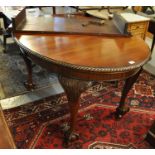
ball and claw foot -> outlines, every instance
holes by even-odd
[[[36,85],[32,83],[30,83],[24,82],[24,87],[25,85],[26,89],[30,91],[30,90],[34,90],[36,87]]]
[[[121,119],[128,111],[129,113],[130,108],[129,107],[119,108],[120,107],[116,108],[115,117],[117,120]]]
[[[64,136],[64,146],[67,147],[68,147],[69,142],[71,142],[79,139],[79,134],[74,132],[70,133],[69,131],[65,133]]]

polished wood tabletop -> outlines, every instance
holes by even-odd
[[[96,67],[116,68],[131,67],[140,64],[144,61],[149,57],[149,50],[148,45],[144,44],[143,40],[138,37],[121,38],[113,37],[84,36],[76,35],[58,35],[17,35],[16,36],[20,43],[34,52],[43,56],[57,61],[81,66]],[[130,61],[134,61],[133,63]]]
[[[148,47],[141,38],[137,37],[111,37],[97,36],[93,36],[85,35],[87,36],[75,35],[66,35],[52,34],[48,35],[44,34],[45,35],[39,34],[27,35],[19,34],[19,33],[15,35],[18,43],[24,48],[28,49],[35,55],[42,58],[48,59],[53,64],[61,65],[61,67],[65,67],[66,72],[66,67],[70,69],[74,67],[75,72],[82,70],[87,74],[91,71],[96,73],[101,72],[105,74],[105,72],[117,72],[119,73],[123,71],[128,71],[139,68],[141,66],[149,59],[150,55],[150,51]],[[104,76],[99,75],[100,79],[104,80]],[[93,76],[91,80],[95,80]],[[122,73],[122,78],[124,78],[123,75]],[[88,76],[85,78],[88,79]],[[72,76],[74,77],[74,73]],[[77,73],[76,76],[77,78]]]

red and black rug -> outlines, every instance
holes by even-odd
[[[108,83],[101,83],[103,82],[95,83],[94,85],[81,95],[81,106],[79,112],[77,124],[76,128],[80,136],[79,139],[70,143],[68,148],[152,148],[145,140],[145,136],[148,130],[155,119],[155,77],[154,77],[146,72],[143,72],[140,76],[138,80],[135,84],[130,92],[126,101],[131,108],[130,112],[128,112],[120,121],[116,121],[113,114],[120,100],[121,92],[123,84],[123,80],[119,82],[117,88],[114,84]],[[61,95],[52,96],[41,100],[8,110],[4,110],[5,116],[12,133],[14,140],[16,144],[17,148],[64,148],[63,143],[63,136],[64,131],[68,129],[69,110],[68,109],[67,100],[65,94],[59,94]]]

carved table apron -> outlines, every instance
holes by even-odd
[[[123,88],[119,106],[116,109],[116,118],[121,118],[125,113],[129,111],[129,107],[126,106],[125,100],[129,91],[139,75],[142,70],[142,66],[149,60],[150,56],[150,51],[148,47],[142,39],[137,37],[112,37],[81,35],[51,34],[31,34],[25,35],[21,33],[15,33],[15,40],[20,47],[25,61],[27,66],[28,72],[28,83],[29,89],[33,88],[34,86],[32,79],[32,72],[31,61],[36,63],[50,71],[58,74],[59,80],[66,93],[68,100],[68,104],[70,108],[70,127],[69,131],[65,135],[65,142],[71,139],[77,137],[72,133],[74,133],[77,115],[79,107],[79,99],[80,95],[88,86],[90,80],[112,81],[125,79],[125,84]]]

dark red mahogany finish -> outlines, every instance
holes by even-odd
[[[128,36],[120,33],[111,21],[107,21],[107,24],[102,26],[98,25],[93,25],[83,26],[81,25],[95,19],[86,17],[80,15],[76,15],[69,17],[59,15],[49,18],[38,17],[31,19],[25,17],[24,12],[23,14],[23,22],[14,28],[14,37],[18,45],[20,46],[23,57],[26,63],[29,75],[28,80],[28,88],[30,89],[34,87],[32,80],[32,74],[31,61],[32,61],[49,70],[58,74],[60,83],[61,83],[67,95],[70,109],[70,129],[65,135],[65,139],[75,138],[77,135],[73,133],[75,127],[77,114],[79,106],[79,99],[80,95],[88,86],[89,80],[95,80],[112,81],[125,79],[126,81],[122,92],[122,96],[118,107],[116,110],[116,117],[119,118],[130,110],[125,104],[125,99],[129,91],[141,72],[143,65],[150,59],[150,51],[148,47],[141,38]]]

